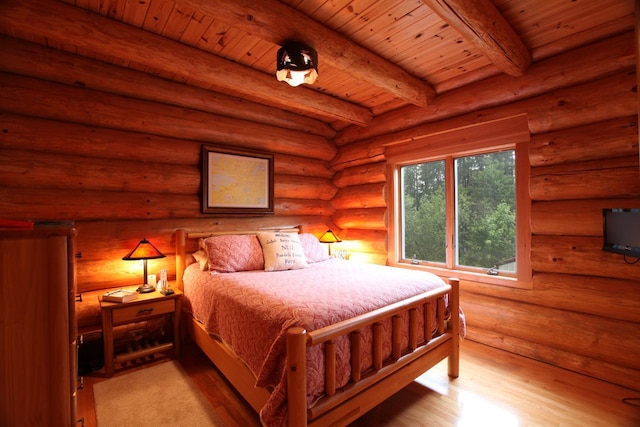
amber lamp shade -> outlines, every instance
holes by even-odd
[[[144,237],[126,256],[121,259],[129,261],[143,260],[143,284],[137,290],[138,292],[143,293],[153,292],[156,288],[153,286],[148,284],[147,279],[147,259],[153,259],[164,258],[165,256],[152,244]]]
[[[341,238],[340,240],[331,230],[327,230],[321,237],[319,241],[323,243],[334,243],[341,242]]]
[[[340,240],[337,235],[330,230],[328,230],[320,237],[319,241],[322,243],[328,243],[329,245],[329,255],[331,255],[331,243],[334,243],[341,242],[341,238]]]

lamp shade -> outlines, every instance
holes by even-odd
[[[331,230],[327,230],[321,237],[319,240],[322,243],[334,243],[341,242],[341,238],[340,240]]]
[[[137,290],[138,292],[143,293],[153,292],[156,288],[153,286],[148,284],[147,279],[147,259],[153,259],[164,258],[165,256],[152,244],[144,237],[126,256],[121,259],[128,261],[139,260],[143,260],[143,284]]]
[[[276,76],[279,81],[284,81],[294,87],[304,83],[307,84],[313,84],[316,80],[318,76],[318,59],[317,52],[310,47],[302,43],[297,42],[293,42],[285,45],[280,48],[277,53],[277,67]]]
[[[158,249],[145,238],[143,238],[126,256],[121,259],[126,260],[137,260],[152,259],[162,258],[166,257]]]

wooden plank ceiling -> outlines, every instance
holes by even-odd
[[[321,120],[339,129],[351,124],[366,126],[374,117],[408,105],[424,106],[443,93],[501,73],[516,77],[526,73],[531,64],[558,53],[633,29],[634,0],[381,0],[33,0],[20,5],[24,17],[33,22],[10,28],[6,25],[2,33],[183,83],[247,99]],[[274,79],[277,49],[288,40],[303,41],[315,48],[319,55],[319,77],[315,85],[293,88]],[[11,3],[20,4],[19,0],[7,0],[5,18],[11,20]],[[15,19],[22,19],[17,11]]]

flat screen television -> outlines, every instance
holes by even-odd
[[[602,250],[635,257],[640,257],[640,208],[630,209],[616,208],[614,209],[603,209],[603,236],[604,238]]]

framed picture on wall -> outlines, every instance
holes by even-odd
[[[256,151],[209,145],[202,145],[202,212],[214,214],[273,214],[274,210],[273,201],[274,175],[273,154]]]

